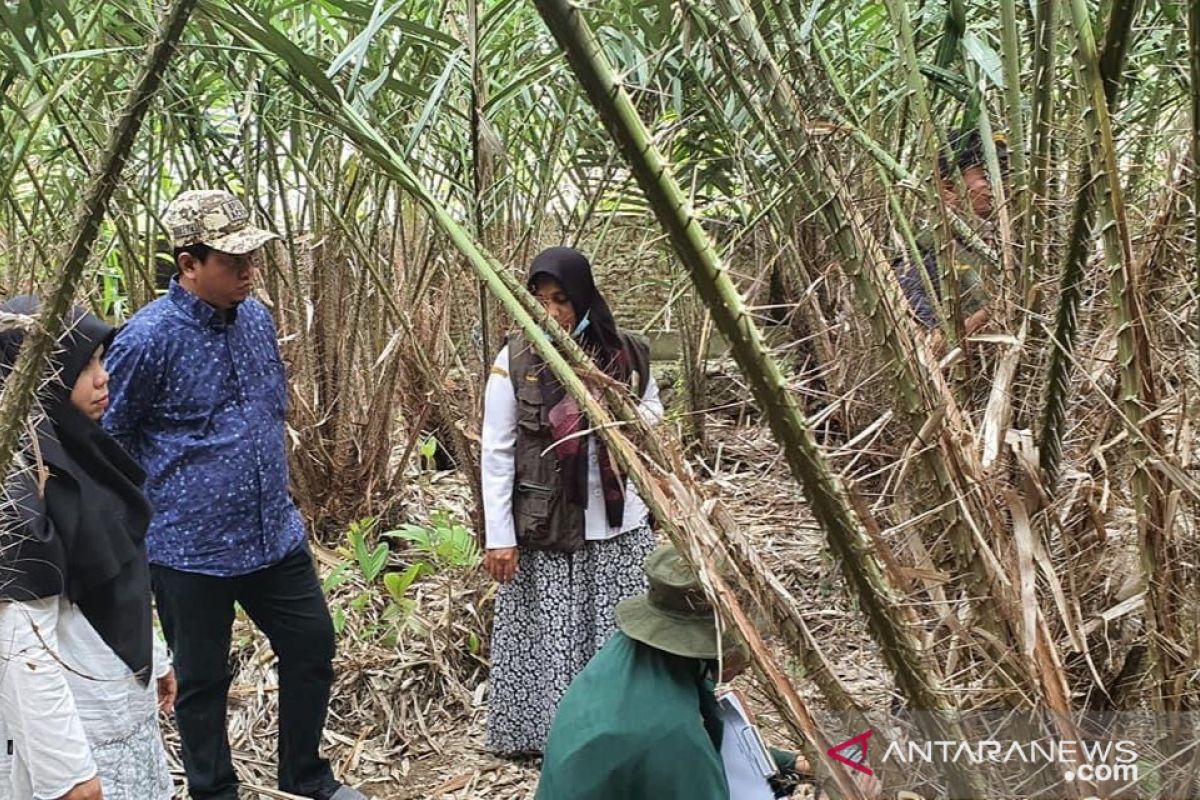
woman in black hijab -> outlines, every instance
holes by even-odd
[[[43,394],[40,413],[7,481],[0,511],[0,657],[5,662],[0,677],[0,723],[9,746],[0,751],[0,798],[52,797],[73,800],[161,800],[171,797],[171,784],[157,722],[156,701],[167,709],[174,700],[174,676],[152,629],[149,579],[143,541],[151,510],[141,490],[143,471],[97,423],[107,407],[107,376],[100,359],[116,331],[96,317],[78,308],[71,311],[54,363],[58,375]],[[8,378],[24,341],[22,328],[0,329],[0,385]],[[35,297],[19,297],[0,305],[3,313],[31,317],[40,309]]]
[[[576,404],[523,336],[513,335],[497,358],[487,384],[482,437],[482,478],[487,546],[485,566],[502,585],[497,596],[492,647],[487,745],[494,753],[540,753],[559,699],[574,676],[615,630],[614,608],[620,600],[646,591],[643,561],[655,545],[646,507]],[[588,380],[598,394],[601,381],[626,386],[646,417],[654,422],[663,414],[657,387],[650,373],[646,340],[619,329],[607,302],[597,288],[588,258],[572,248],[556,247],[541,252],[531,263],[528,284],[555,323],[571,333],[607,377]]]

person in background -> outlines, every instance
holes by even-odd
[[[137,312],[117,335],[109,359],[111,403],[103,423],[148,472],[147,492],[156,510],[146,537],[152,583],[165,634],[174,654],[179,686],[176,714],[190,796],[195,800],[236,800],[238,788],[226,731],[227,696],[232,678],[229,655],[236,602],[266,635],[279,662],[278,786],[282,791],[318,800],[362,800],[363,794],[338,782],[319,750],[333,679],[334,636],[332,622],[306,542],[304,524],[290,496],[285,441],[286,377],[270,312],[251,295],[261,248],[277,235],[251,226],[244,204],[226,191],[194,190],[176,196],[164,213],[178,271],[166,294]]]
[[[655,544],[646,508],[598,436],[588,433],[589,423],[528,341],[515,334],[497,356],[486,386],[482,439],[482,473],[488,572],[502,584],[497,596],[492,644],[487,749],[507,756],[540,753],[559,699],[575,675],[615,630],[614,609],[619,600],[645,590],[642,563]],[[571,248],[553,247],[535,256],[527,282],[554,322],[572,334],[609,378],[628,389],[648,422],[661,419],[662,406],[649,364],[649,348],[645,340],[618,329],[608,304],[595,285],[591,266],[585,256]]]
[[[952,166],[943,154],[939,156],[938,167],[942,197],[946,206],[960,214],[969,211],[979,223],[979,232],[986,240],[994,211],[993,192],[988,175],[981,137],[976,130],[951,142],[956,154],[956,162]],[[918,322],[927,330],[934,331],[937,343],[942,340],[936,306],[943,298],[943,290],[939,279],[936,246],[930,237],[919,237],[918,242],[925,274],[934,293],[932,299],[920,270],[909,258],[898,259],[893,264],[903,292]],[[953,249],[962,310],[964,331],[968,336],[983,327],[990,318],[989,297],[979,273],[986,261],[966,243],[956,238]],[[1007,148],[1003,136],[996,135],[995,143],[1002,174],[1007,174]],[[966,203],[959,197],[954,171],[960,174],[967,194]]]
[[[167,712],[174,702],[175,682],[164,644],[152,631],[151,591],[143,541],[152,510],[141,489],[145,473],[97,423],[108,402],[108,377],[101,360],[115,330],[81,308],[71,310],[54,364],[58,377],[46,392],[32,433],[20,450],[0,503],[0,740],[0,795],[3,800],[169,800],[173,792],[155,706]],[[22,329],[0,329],[0,385],[7,379],[25,339]],[[0,306],[5,314],[34,316],[41,305],[34,297],[18,297]]]

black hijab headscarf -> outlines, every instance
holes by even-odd
[[[591,264],[583,254],[571,247],[551,247],[540,252],[531,263],[528,285],[532,292],[540,278],[549,277],[559,282],[573,307],[577,323],[585,319],[589,320],[588,326],[581,335],[582,346],[595,358],[600,355],[599,366],[608,371],[610,361],[624,349],[614,317],[607,302],[596,286]]]
[[[36,444],[30,440],[22,452],[25,468],[16,470],[7,482],[8,497],[0,517],[0,600],[20,601],[63,595],[76,605],[101,637],[145,686],[150,680],[152,653],[149,570],[143,543],[152,510],[140,488],[146,476],[133,459],[100,426],[70,402],[71,389],[98,349],[110,343],[116,331],[98,318],[77,307],[71,311],[53,363],[59,374],[42,396],[43,414],[36,426]],[[23,330],[0,331],[0,385],[8,378],[24,340]],[[37,314],[40,302],[25,295],[0,305],[0,311],[24,315]],[[39,482],[39,462],[49,473],[43,487]]]
[[[590,262],[583,254],[570,247],[553,247],[538,253],[531,265],[527,285],[532,292],[540,280],[550,277],[559,283],[572,305],[577,323],[587,320],[588,324],[577,338],[583,348],[607,375],[629,387],[633,375],[632,359],[607,302],[596,287]],[[538,374],[544,404],[549,409],[553,435],[558,443],[552,451],[562,467],[566,500],[577,505],[587,506],[587,441],[593,439],[597,452],[608,523],[612,527],[619,527],[623,522],[625,476],[608,452],[602,438],[571,436],[591,426],[549,369],[541,368]]]

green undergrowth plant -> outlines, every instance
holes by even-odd
[[[378,533],[379,519],[370,517],[350,523],[344,542],[338,549],[341,560],[323,581],[323,589],[332,597],[340,597],[339,587],[359,583],[363,587],[346,602],[333,600],[333,623],[338,634],[374,641],[385,646],[395,646],[403,629],[425,627],[416,614],[418,604],[414,588],[421,580],[450,571],[472,570],[481,562],[481,552],[473,533],[447,510],[433,511],[426,524],[408,523],[396,529]],[[472,631],[465,642],[472,653],[480,651],[480,635]],[[390,570],[389,566],[397,556],[409,562],[403,569]],[[403,542],[407,544],[393,549],[393,542]]]

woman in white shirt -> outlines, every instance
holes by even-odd
[[[497,596],[492,641],[487,746],[494,753],[517,756],[540,753],[559,701],[574,676],[616,629],[613,609],[620,600],[646,591],[643,562],[656,545],[644,504],[575,403],[523,336],[514,335],[497,357],[487,382],[482,437],[482,473],[488,572],[502,584]],[[598,395],[600,381],[627,387],[647,421],[658,421],[663,409],[649,366],[649,349],[645,340],[618,329],[608,304],[596,288],[590,263],[579,251],[558,246],[541,252],[532,263],[527,284],[555,322],[572,334],[606,376],[589,381]]]
[[[8,481],[0,512],[0,745],[0,798],[19,800],[169,800],[172,788],[157,718],[157,708],[169,709],[174,699],[174,678],[162,643],[153,635],[148,568],[143,543],[151,509],[140,489],[144,476],[134,461],[97,424],[107,404],[107,376],[100,359],[115,330],[94,316],[75,308],[55,359],[58,376],[43,396],[41,416]],[[21,329],[0,330],[0,383],[8,377],[24,339]],[[0,306],[0,311],[29,316],[38,313],[38,300],[21,296]]]

